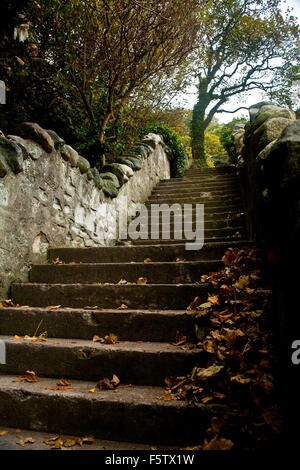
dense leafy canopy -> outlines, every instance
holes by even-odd
[[[108,157],[120,154],[138,136],[141,129],[151,124],[167,126],[179,135],[188,153],[193,149],[193,156],[204,162],[205,149],[204,138],[213,117],[231,97],[259,87],[272,94],[273,99],[292,107],[293,93],[287,91],[299,78],[299,30],[293,17],[283,18],[280,8],[281,0],[221,0],[217,1],[197,0],[162,2],[158,0],[120,0],[116,2],[107,0],[2,0],[1,6],[3,14],[0,23],[0,77],[7,85],[7,106],[3,107],[0,119],[0,129],[7,133],[13,133],[15,125],[23,121],[35,121],[47,129],[52,128],[94,164],[100,165],[100,157],[104,154]],[[196,78],[198,85],[198,102],[192,114],[171,104],[174,98]],[[29,33],[28,39],[21,41],[16,28],[23,28]],[[191,142],[187,123],[192,117]]]
[[[299,29],[294,18],[290,16],[283,18],[280,8],[280,0],[221,0],[217,2],[209,2],[202,19],[205,24],[205,34],[201,37],[199,50],[194,54],[191,69],[198,81],[198,101],[194,108],[192,127],[193,149],[193,157],[204,160],[204,132],[211,121],[215,113],[225,111],[222,107],[231,97],[252,90],[259,88],[266,91],[271,90],[274,85],[272,79],[276,73],[288,59],[286,51],[294,48],[295,43],[299,37]]]

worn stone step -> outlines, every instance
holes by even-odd
[[[219,217],[222,213],[227,215],[233,213],[244,212],[244,206],[241,201],[240,203],[230,204],[204,204],[204,214],[210,216],[214,216]],[[181,210],[182,214],[186,213],[190,213],[195,214],[196,212],[196,207],[194,203],[191,207],[186,207],[185,203],[179,203]],[[151,215],[151,211],[154,210],[151,205],[147,202],[145,206],[148,212],[148,216]],[[161,213],[170,210],[162,208]]]
[[[13,284],[11,288],[12,296],[12,300],[14,304],[42,307],[54,305],[59,305],[66,307],[82,308],[88,306],[97,306],[103,308],[117,308],[124,304],[131,309],[161,309],[165,310],[174,309],[185,309],[189,304],[197,295],[205,301],[207,297],[207,291],[208,287],[205,283],[200,285],[194,284],[156,284],[134,285],[105,285],[83,284],[29,284]]]
[[[196,173],[207,174],[227,174],[236,173],[236,167],[232,165],[233,166],[228,166],[211,168],[207,167],[203,168],[190,168],[185,171],[185,174],[192,174]]]
[[[71,284],[78,283],[91,284],[95,282],[110,282],[117,283],[122,279],[131,282],[137,282],[138,278],[142,277],[147,278],[148,283],[155,284],[189,283],[200,280],[201,275],[209,271],[213,271],[218,269],[222,263],[217,260],[213,261],[196,261],[180,263],[172,262],[129,263],[90,263],[86,264],[34,265],[30,272],[30,282],[37,283],[58,283]]]
[[[155,241],[159,240],[166,241],[181,240],[190,241],[189,237],[185,235],[184,231],[177,230],[173,231],[171,228],[170,233],[167,231],[161,231],[153,234],[153,237],[151,237],[151,232],[141,232],[139,237],[135,240],[128,239],[129,242],[134,245],[140,240],[147,240],[151,245],[151,241]],[[217,229],[208,229],[204,230],[204,243],[206,243],[206,239],[217,238],[225,238],[233,236],[239,234],[243,235],[245,232],[245,228],[242,226],[238,226],[234,227],[228,227]]]
[[[214,212],[212,209],[204,210],[205,220],[211,221],[212,220],[223,220],[227,219],[232,220],[239,218],[243,218],[244,214],[241,210],[232,209],[231,211],[226,211],[226,208],[221,207],[219,212]],[[162,215],[166,215],[170,214],[171,220],[179,217],[183,217],[185,214],[190,216],[195,217],[196,213],[196,207],[188,207],[184,208],[181,204],[180,207],[174,207],[174,211],[170,211],[169,209],[163,209],[159,211],[159,217],[161,221]],[[147,208],[148,212],[146,216],[143,216],[138,213],[137,212],[136,216],[140,216],[141,219],[145,217],[145,220],[150,220],[154,217],[155,211]]]
[[[231,186],[232,187],[223,188],[218,190],[206,189],[199,187],[195,187],[177,190],[164,190],[156,189],[151,193],[151,197],[169,197],[178,196],[182,197],[187,195],[193,197],[199,196],[199,197],[208,195],[212,197],[221,196],[231,196],[240,193],[241,191],[239,187]]]
[[[227,229],[211,230],[207,230],[204,235],[204,243],[210,242],[214,242],[220,239],[227,241],[226,240],[234,238],[241,239],[245,239],[245,230],[241,227],[237,227],[233,229],[229,228]],[[131,245],[147,245],[158,244],[161,242],[166,244],[171,243],[186,243],[191,241],[183,235],[177,234],[173,234],[171,231],[170,238],[166,232],[162,232],[155,238],[146,237],[135,240],[131,240]],[[165,234],[165,238],[161,237]]]
[[[170,196],[150,196],[147,201],[148,204],[170,204],[179,203],[194,204],[215,205],[227,203],[232,204],[237,203],[241,203],[241,198],[240,191],[232,194],[226,194],[223,196],[217,195],[219,196],[208,196],[199,195],[201,196],[183,195],[179,194]]]
[[[181,194],[179,195],[187,194],[191,194],[191,195],[200,193],[207,192],[214,194],[226,194],[235,191],[241,191],[240,187],[235,184],[225,185],[220,185],[217,187],[214,185],[204,185],[192,185],[188,186],[183,184],[182,187],[172,187],[174,186],[166,187],[157,187],[152,191],[151,195],[168,195],[166,194],[172,195]]]
[[[97,382],[105,377],[111,378],[112,374],[116,374],[122,382],[141,385],[156,385],[163,386],[165,377],[177,375],[186,375],[195,365],[204,366],[204,361],[207,360],[206,353],[197,348],[189,349],[167,343],[155,342],[130,342],[126,341],[113,344],[106,344],[80,339],[50,338],[45,342],[34,342],[23,339],[16,341],[14,337],[0,336],[6,347],[6,364],[0,366],[0,374],[22,375],[28,370],[33,370],[38,376],[57,377],[68,379],[91,380]]]
[[[80,248],[53,248],[49,249],[49,259],[52,261],[58,258],[64,262],[106,263],[139,262],[143,262],[147,257],[154,261],[174,261],[178,258],[189,260],[212,260],[221,259],[225,252],[230,247],[250,246],[253,242],[244,240],[242,241],[214,242],[205,244],[201,250],[185,250],[185,247],[179,244],[177,245],[172,244],[167,248],[165,244],[151,247],[133,246],[90,247]]]
[[[84,309],[69,309],[25,308],[10,307],[0,309],[0,335],[6,335],[33,336],[39,326],[38,335],[47,330],[48,337],[65,338],[74,338],[90,340],[96,335],[101,338],[113,332],[121,340],[133,341],[174,342],[177,331],[184,335],[189,339],[194,339],[194,313],[183,310],[106,310]]]
[[[155,233],[157,232],[161,234],[164,228],[163,232],[167,232],[169,227],[171,233],[173,233],[175,228],[177,232],[184,231],[184,218],[175,218],[171,216],[169,224],[167,218],[165,221],[159,220],[158,224],[155,219],[150,217],[145,221],[143,217],[139,219],[139,223],[137,227],[137,231],[143,233],[148,233],[151,239],[151,232]],[[236,227],[240,228],[244,226],[244,221],[243,217],[230,220],[231,219],[206,219],[204,214],[204,224],[205,234],[208,233],[220,230],[232,229]],[[195,230],[197,227],[195,217],[194,219],[191,214],[191,222],[192,230]],[[122,237],[127,235],[123,233]]]
[[[213,199],[209,199],[188,198],[190,197],[178,199],[175,201],[170,199],[162,201],[152,200],[148,200],[145,206],[149,212],[151,209],[151,205],[156,204],[169,204],[170,206],[175,203],[181,205],[183,208],[185,204],[193,205],[194,209],[196,206],[196,204],[204,204],[204,213],[212,209],[222,210],[222,212],[227,209],[229,210],[233,208],[238,210],[243,207],[242,201],[239,195],[238,197],[219,200]]]
[[[209,179],[208,181],[206,180],[202,181],[201,184],[196,183],[192,181],[190,183],[188,180],[178,181],[173,183],[168,184],[168,182],[173,180],[166,180],[163,182],[161,182],[155,186],[154,190],[159,191],[171,191],[173,192],[179,189],[188,191],[192,189],[201,189],[206,188],[203,190],[215,190],[231,188],[240,188],[241,186],[239,179],[233,179],[226,181],[213,181]]]
[[[134,241],[133,240],[132,245],[143,245],[152,246],[162,244],[167,244],[165,245],[174,244],[181,244],[185,245],[188,241],[186,239],[182,239],[178,240],[179,239],[164,240],[160,239],[154,240],[143,240],[139,239],[139,240]],[[232,235],[228,235],[225,237],[217,237],[205,238],[205,243],[218,242],[239,241],[243,240],[246,241],[245,237],[243,235],[239,230],[237,233],[236,231],[236,236]]]
[[[201,182],[205,183],[216,182],[216,183],[221,182],[229,182],[234,181],[238,182],[238,177],[235,175],[208,175],[206,176],[202,175],[197,175],[195,176],[188,176],[190,177],[185,176],[180,178],[177,178],[161,180],[159,184],[162,185],[172,185],[176,186],[177,184],[186,183],[194,183]]]
[[[59,432],[55,434],[49,432],[35,431],[27,429],[21,429],[21,433],[16,431],[16,429],[2,426],[0,426],[0,431],[8,431],[8,433],[1,436],[0,445],[0,450],[20,451],[27,450],[31,451],[35,450],[40,451],[53,451],[53,447],[45,443],[51,439],[59,436],[64,442],[73,440],[77,437],[82,438],[86,438],[86,435],[75,436],[73,435],[63,434]],[[154,444],[140,443],[134,442],[116,441],[104,439],[98,439],[94,438],[93,441],[86,442],[86,440],[83,445],[78,444],[68,448],[69,450],[80,451],[104,451],[108,452],[115,451],[143,451],[148,450],[153,452]],[[155,444],[155,451],[176,451],[181,450],[181,446],[164,445],[162,446]],[[35,441],[28,446],[22,447],[19,443],[20,438],[25,439],[30,437]],[[117,455],[115,458],[124,459],[126,464],[128,458],[131,459],[136,459],[141,457],[129,457]],[[106,457],[104,452],[99,461],[100,462],[102,458],[104,463]],[[153,460],[154,462],[156,456],[154,454]],[[107,456],[112,459],[112,455]],[[76,457],[78,459],[78,453]]]
[[[0,380],[0,424],[10,427],[76,435],[92,435],[101,439],[106,439],[144,443],[163,444],[195,444],[199,443],[210,423],[212,417],[232,413],[229,409],[221,405],[207,405],[200,404],[191,406],[179,400],[163,401],[164,389],[160,387],[135,386],[124,388],[119,388],[119,393],[109,390],[100,391],[96,389],[95,394],[88,391],[95,387],[95,382],[81,381],[72,381],[72,389],[61,391],[50,390],[61,377],[55,379],[41,378],[38,383],[14,382],[15,377],[10,375],[1,375]]]

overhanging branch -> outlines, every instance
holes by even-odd
[[[240,110],[243,109],[249,110],[248,109],[250,108],[242,106],[232,111],[228,110],[222,109],[217,110],[216,113],[226,112],[227,113],[235,113]]]

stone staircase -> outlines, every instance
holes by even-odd
[[[200,282],[201,275],[222,267],[221,258],[227,248],[249,244],[246,238],[239,184],[233,168],[188,170],[184,177],[160,182],[147,202],[148,208],[151,203],[205,203],[205,245],[200,251],[185,251],[186,240],[136,240],[130,245],[96,248],[52,248],[49,253],[50,264],[32,266],[30,273],[30,283],[12,285],[12,302],[27,308],[13,307],[0,309],[0,339],[6,343],[7,365],[0,365],[0,425],[43,431],[76,435],[93,435],[98,438],[119,441],[166,445],[182,445],[200,441],[201,433],[208,428],[211,417],[229,411],[221,405],[206,405],[192,406],[180,401],[164,401],[164,377],[185,375],[196,365],[201,366],[202,354],[197,348],[191,349],[173,345],[177,331],[193,340],[194,332],[194,314],[185,310],[197,295],[206,302],[209,286]],[[111,379],[114,373],[122,380],[117,390],[98,390],[96,383],[105,377]],[[103,337],[113,332],[120,339],[115,345],[91,341],[95,335]],[[39,378],[39,382],[16,381],[18,375],[23,375],[28,370],[34,371]],[[47,330],[48,340],[42,342],[23,339],[24,335],[33,336],[39,324],[38,334]],[[59,379],[70,379],[72,388],[65,390],[55,390]],[[121,279],[134,283],[141,277],[148,279],[146,284],[119,284]],[[57,257],[61,264],[51,264]],[[128,308],[120,309],[123,303]]]

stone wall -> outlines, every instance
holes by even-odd
[[[299,396],[299,365],[292,362],[293,344],[300,344],[299,276],[300,206],[300,121],[291,110],[276,106],[271,103],[260,103],[250,109],[250,120],[243,129],[236,130],[233,136],[238,154],[238,169],[241,179],[248,216],[248,227],[250,235],[261,247],[266,258],[266,267],[273,290],[273,299],[272,318],[277,334],[280,361],[278,370],[281,381],[284,403],[286,407],[287,439],[289,446],[297,436],[292,434],[293,426],[298,426],[300,417]]]
[[[162,139],[158,136],[152,135],[146,136],[145,141],[129,150],[127,155],[104,167],[101,174],[94,168],[72,148],[68,146],[54,133],[50,131],[46,132],[35,124],[27,123],[21,126],[17,136],[0,136],[0,296],[7,298],[9,285],[13,282],[27,279],[29,266],[33,263],[38,263],[46,261],[49,246],[58,247],[97,246],[114,244],[118,238],[118,229],[120,218],[134,215],[140,204],[146,200],[159,180],[170,178],[170,168]]]

